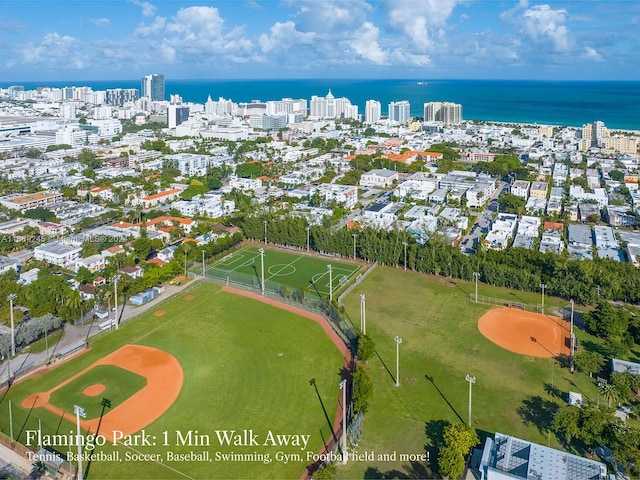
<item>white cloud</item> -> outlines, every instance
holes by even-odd
[[[365,22],[360,29],[357,30],[353,36],[353,38],[350,42],[351,47],[359,56],[376,64],[382,64],[386,62],[388,58],[388,53],[382,50],[378,42],[379,30],[376,26],[369,22]]]
[[[600,62],[604,60],[602,56],[597,50],[592,47],[586,47],[584,54],[582,56],[583,59],[590,60]]]
[[[155,14],[156,8],[155,6],[148,2],[139,0],[128,0],[129,2],[142,8],[142,14],[147,17],[153,16]]]
[[[82,69],[86,65],[80,50],[81,44],[76,38],[66,35],[62,36],[55,32],[50,32],[37,44],[27,44],[21,49],[23,63],[28,64],[38,64],[50,67],[59,68],[69,68]]]
[[[104,17],[102,18],[90,19],[90,21],[94,24],[99,27],[107,26],[111,24],[111,23],[110,19]]]
[[[295,22],[289,21],[283,23],[279,22],[275,23],[270,29],[269,34],[261,34],[259,38],[259,44],[262,52],[267,53],[277,50],[284,51],[296,46],[312,44],[316,38],[315,32],[301,32],[296,29]]]
[[[356,28],[362,25],[366,20],[368,14],[372,11],[372,7],[365,0],[326,0],[322,1],[314,0],[288,0],[287,3],[299,7],[296,16],[300,19],[297,23],[301,31],[310,31],[318,33],[337,33],[341,36],[351,28]]]
[[[404,33],[410,41],[414,49],[418,49],[418,53],[426,53],[434,49],[433,35],[438,29],[446,25],[456,5],[463,2],[459,0],[388,0],[384,3],[388,9],[388,22],[391,27]]]
[[[235,27],[229,33],[225,32],[225,22],[221,17],[217,8],[206,6],[194,6],[179,9],[175,16],[169,19],[157,16],[151,24],[141,23],[135,31],[136,36],[144,38],[148,43],[146,51],[151,55],[156,51],[160,52],[162,58],[169,63],[198,63],[220,59],[233,62],[244,62],[253,56],[253,44],[244,34],[242,27]]]
[[[565,53],[571,50],[572,44],[569,31],[565,24],[567,19],[567,10],[563,9],[552,9],[548,4],[536,5],[527,9],[527,1],[522,1],[515,7],[501,13],[500,18],[519,27],[521,33],[537,44],[548,44],[554,52],[561,53]]]

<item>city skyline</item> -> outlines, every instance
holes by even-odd
[[[629,1],[566,2],[434,0],[367,1],[363,0],[305,0],[214,2],[204,5],[193,2],[124,0],[106,2],[36,1],[8,1],[0,18],[0,47],[2,51],[0,82],[129,79],[159,71],[174,79],[343,78],[461,78],[561,80],[638,80],[638,39],[632,34],[640,20],[640,3]]]

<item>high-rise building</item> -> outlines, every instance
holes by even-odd
[[[114,89],[106,89],[106,103],[109,105],[114,105],[121,106],[129,102],[135,102],[138,98],[138,89],[130,89],[116,88]]]
[[[310,116],[318,118],[358,118],[357,105],[352,105],[349,99],[345,97],[335,98],[330,90],[329,91],[326,97],[312,96],[310,104]]]
[[[165,100],[165,80],[163,74],[152,74],[146,76],[142,78],[141,83],[141,97],[149,97],[153,101],[161,101]]]
[[[462,105],[449,102],[430,102],[424,104],[424,121],[439,121],[449,125],[462,123]]]
[[[381,116],[381,102],[374,100],[367,100],[365,110],[365,122],[370,124],[375,123],[379,121]]]
[[[401,100],[403,101],[389,103],[388,116],[389,120],[395,122],[403,123],[407,122],[411,120],[410,107],[410,103],[406,100]]]
[[[596,146],[601,145],[604,141],[604,139],[609,137],[609,132],[605,125],[602,121],[597,121],[593,123],[585,124],[582,128],[582,139],[585,139],[588,146]]]
[[[189,116],[189,107],[184,106],[172,104],[168,106],[167,113],[167,122],[168,128],[174,128],[188,120]]]

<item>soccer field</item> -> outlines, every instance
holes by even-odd
[[[299,290],[322,297],[329,297],[330,291],[336,292],[349,282],[358,272],[362,267],[358,265],[335,260],[331,258],[322,258],[296,253],[292,253],[271,249],[264,249],[264,260],[259,247],[249,246],[237,252],[232,253],[213,265],[206,268],[206,276],[241,284],[251,286],[257,289],[261,287],[263,276],[266,290],[278,292],[282,286],[295,290]]]

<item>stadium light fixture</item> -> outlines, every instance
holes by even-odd
[[[477,382],[476,381],[476,377],[473,377],[467,374],[465,378],[469,383],[469,402],[468,421],[468,425],[471,426],[472,401],[472,385]]]
[[[541,309],[541,313],[544,314],[544,304],[545,298],[544,294],[545,292],[546,284],[542,283],[541,282],[540,287],[542,290],[542,300]]]
[[[263,296],[265,294],[265,290],[264,269],[264,254],[265,252],[263,248],[259,248],[259,252],[261,256],[261,292]]]
[[[332,266],[331,264],[327,265],[327,266],[329,274],[329,289],[330,287],[329,297],[330,303],[332,300],[332,284],[333,286],[332,277]]]
[[[406,242],[402,242],[402,243],[404,247],[404,270],[408,269],[407,268],[407,247],[408,243],[405,241]]]
[[[267,220],[263,220],[264,228],[264,241],[266,245],[267,243]]]
[[[365,294],[360,294],[360,306],[361,326],[361,330],[364,335],[366,335],[366,321],[365,300]]]
[[[118,282],[122,276],[118,275],[117,275],[113,277],[114,284],[115,300],[115,324],[116,330],[119,329],[118,308],[118,288],[117,290]]]
[[[403,341],[401,337],[397,336],[396,335],[394,339],[396,343],[396,382],[395,386],[397,387],[400,385],[399,380],[399,346]]]
[[[13,293],[8,296],[8,300],[10,303],[10,311],[11,333],[11,355],[13,358],[16,354],[15,337],[14,318],[14,314],[13,301],[17,298],[17,294]]]
[[[86,413],[84,409],[78,405],[74,405],[74,410],[76,415],[77,427],[77,440],[76,438],[78,453],[78,465],[77,480],[83,480],[82,463],[82,447],[84,443],[82,439],[80,427],[80,417],[86,418]]]
[[[342,379],[339,386],[342,391],[342,434],[341,438],[342,442],[342,460],[343,464],[346,464],[348,459],[347,448],[347,435],[346,428],[347,430],[346,418],[347,408],[346,401],[347,379]]]
[[[357,234],[352,234],[353,238],[353,259],[355,262],[356,258],[356,244]]]
[[[305,229],[307,234],[307,238],[306,247],[307,253],[309,253],[310,247],[310,228],[308,225]]]
[[[480,273],[478,272],[473,272],[473,274],[475,281],[475,301],[477,304],[478,300],[478,279],[480,275]]]

